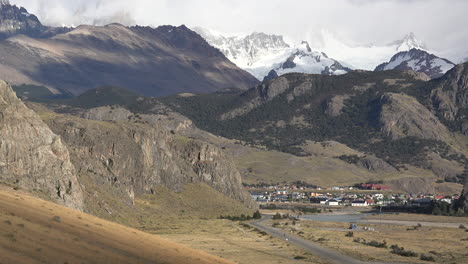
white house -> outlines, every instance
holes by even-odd
[[[332,199],[328,201],[327,200],[327,205],[334,206],[338,206],[339,205],[339,201],[335,200],[336,199]]]
[[[351,206],[356,207],[364,207],[368,206],[368,205],[367,201],[363,200],[356,200],[352,202],[351,205]]]

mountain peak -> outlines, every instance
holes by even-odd
[[[433,54],[428,53],[427,51],[415,48],[413,48],[408,51],[403,51],[399,52],[393,56],[389,62],[379,65],[374,71],[395,70],[412,70],[416,72],[420,72],[424,73],[433,79],[440,77],[456,65],[446,59],[437,57]]]
[[[400,40],[395,42],[394,44],[397,44],[396,50],[397,52],[406,51],[413,49],[417,49],[424,50],[426,49],[425,45],[420,41],[419,41],[414,33],[415,32],[411,32],[407,34],[406,34],[403,39]]]
[[[46,30],[46,29],[35,15],[29,13],[25,8],[10,4],[9,0],[0,0],[0,39],[4,39],[16,34],[24,34],[30,36],[38,36]]]
[[[306,41],[302,41],[300,47],[302,49],[306,50],[308,52],[312,52],[312,48],[311,50],[309,43]]]

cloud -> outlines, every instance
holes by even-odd
[[[371,43],[384,44],[400,38],[409,32],[413,32],[433,50],[445,50],[452,49],[451,53],[465,53],[467,49],[468,33],[465,27],[468,23],[466,12],[468,8],[468,1],[460,0],[330,0],[258,0],[254,1],[246,0],[76,0],[11,0],[11,2],[25,7],[31,12],[37,14],[43,23],[50,25],[69,25],[90,24],[99,25],[116,22],[128,25],[137,24],[155,26],[166,24],[196,26],[211,28],[223,32],[243,32],[262,31],[267,33],[284,34],[296,42],[306,38],[313,46],[320,47],[323,43],[321,32],[326,31],[351,44],[360,45]]]

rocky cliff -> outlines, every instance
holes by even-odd
[[[204,183],[230,198],[241,201],[247,206],[251,208],[255,207],[248,194],[243,188],[240,174],[232,160],[219,148],[211,144],[176,134],[178,129],[167,129],[173,125],[166,125],[164,120],[150,115],[138,115],[121,108],[102,107],[97,109],[92,109],[81,115],[96,120],[90,120],[68,115],[54,115],[46,121],[53,131],[61,135],[63,139],[70,149],[71,159],[76,168],[78,174],[84,174],[92,180],[93,187],[110,189],[112,193],[127,201],[131,205],[136,197],[147,194],[154,194],[159,186],[164,186],[176,192],[183,190],[185,185],[191,183]],[[102,120],[113,120],[111,122]]]
[[[31,110],[20,101],[7,83],[0,81],[0,181],[6,184],[13,185],[25,190],[35,192],[46,198],[69,207],[81,210],[85,209],[83,194],[75,172],[75,168],[71,162],[67,148],[62,142],[61,138],[52,132],[46,124]]]
[[[461,196],[459,202],[459,204],[460,208],[464,210],[464,212],[468,214],[468,182],[466,182]]]
[[[440,117],[450,122],[458,123],[457,127],[463,134],[468,135],[468,63],[458,65],[450,71],[445,76],[438,80],[435,89],[432,90],[431,95],[432,102]]]

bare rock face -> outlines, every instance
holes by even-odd
[[[174,191],[182,191],[185,185],[191,183],[204,183],[227,196],[241,201],[250,208],[256,207],[249,194],[242,187],[240,174],[231,159],[216,146],[179,135],[174,131],[170,131],[162,124],[139,121],[117,120],[125,115],[121,115],[124,111],[113,111],[114,117],[103,108],[91,112],[102,113],[93,117],[100,116],[115,122],[87,120],[72,116],[63,116],[59,115],[47,121],[52,130],[60,134],[70,149],[71,159],[78,172],[89,175],[95,185],[110,188],[129,204],[133,203],[136,196],[154,193],[158,186],[164,186]]]
[[[449,121],[457,121],[461,123],[461,132],[468,136],[468,117],[467,113],[468,105],[468,63],[457,65],[457,66],[446,74],[443,78],[440,79],[439,84],[432,92],[431,98],[435,109],[440,112],[443,118]]]
[[[364,157],[359,159],[358,164],[360,166],[372,172],[381,173],[397,172],[397,169],[392,166],[383,160],[375,157]]]
[[[466,181],[462,194],[459,200],[459,207],[466,213],[468,213],[468,181]]]
[[[289,84],[288,79],[284,78],[285,77],[280,77],[269,82],[261,85],[257,88],[259,95],[265,100],[271,100],[277,96],[283,93],[287,90],[289,89]]]
[[[56,202],[82,211],[84,207],[82,190],[75,174],[75,169],[70,160],[69,153],[66,147],[62,142],[60,137],[53,133],[37,114],[28,108],[20,101],[7,83],[0,81],[0,181],[10,184],[14,184],[27,191],[35,191]]]
[[[449,138],[449,132],[445,126],[426,108],[422,105],[414,98],[403,94],[387,93],[382,96],[381,101],[382,106],[379,118],[382,130],[385,134],[393,139],[397,139],[409,136],[412,136],[424,139],[431,139],[443,141]]]
[[[349,96],[343,95],[338,95],[331,98],[331,99],[327,101],[326,105],[325,114],[332,117],[336,117],[342,114],[343,109],[345,105],[345,100],[349,98]]]

